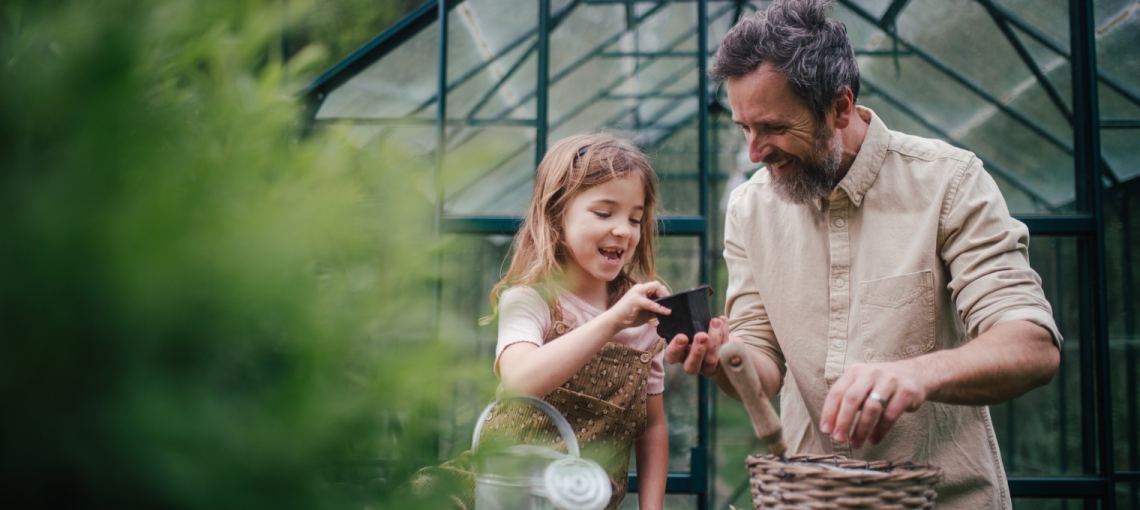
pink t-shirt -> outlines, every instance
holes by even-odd
[[[536,290],[528,287],[513,287],[503,292],[499,305],[499,322],[494,371],[499,376],[499,358],[506,347],[519,342],[526,342],[541,346],[552,325],[550,309]],[[656,321],[641,326],[622,330],[612,338],[611,342],[644,351],[651,351],[661,339],[656,330]],[[596,318],[604,312],[567,291],[558,298],[564,313],[564,322],[576,327]],[[663,352],[659,352],[653,359],[649,373],[647,393],[652,395],[662,393],[664,384]]]

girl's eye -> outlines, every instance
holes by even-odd
[[[635,225],[640,225],[641,223],[641,219],[636,219],[632,218],[631,217],[630,222]]]
[[[608,218],[612,215],[608,212],[604,211],[595,211],[595,214],[600,218]]]

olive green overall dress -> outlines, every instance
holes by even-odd
[[[564,415],[574,430],[583,457],[596,461],[607,471],[611,482],[612,495],[606,509],[616,509],[627,493],[629,464],[633,444],[646,431],[648,375],[653,358],[665,345],[662,339],[652,351],[644,351],[608,342],[571,379],[543,398]],[[527,444],[547,446],[564,453],[566,446],[554,425],[542,411],[518,402],[505,402],[497,405],[486,418],[479,444]],[[429,494],[439,490],[451,490],[451,500],[462,510],[474,510],[475,468],[470,450],[456,459],[437,467],[424,468],[414,476],[411,485],[414,493]],[[571,331],[574,327],[556,317],[545,341],[549,342]]]

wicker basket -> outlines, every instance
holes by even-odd
[[[785,462],[775,455],[758,456],[752,455],[745,461],[750,471],[754,508],[759,509],[812,510],[867,509],[880,510],[933,509],[936,493],[934,486],[942,479],[942,469],[932,465],[896,464],[886,461],[867,462],[851,460],[835,456],[807,456],[791,457]]]

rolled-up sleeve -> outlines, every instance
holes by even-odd
[[[1024,224],[1011,217],[1005,202],[994,180],[983,168],[981,162],[975,157],[968,161],[958,170],[959,182],[952,192],[947,194],[943,209],[941,255],[952,275],[948,285],[959,316],[972,339],[998,324],[1015,320],[1026,320],[1049,330],[1058,348],[1063,340],[1056,326],[1051,307],[1043,292],[1039,275],[1030,267],[1028,254],[1029,232]]]
[[[740,229],[738,189],[730,201],[726,217],[724,258],[727,266],[728,284],[725,309],[729,321],[730,333],[739,337],[748,345],[771,358],[780,369],[782,379],[786,372],[785,358],[775,336],[774,331],[758,289],[748,257],[743,243],[748,235]]]

